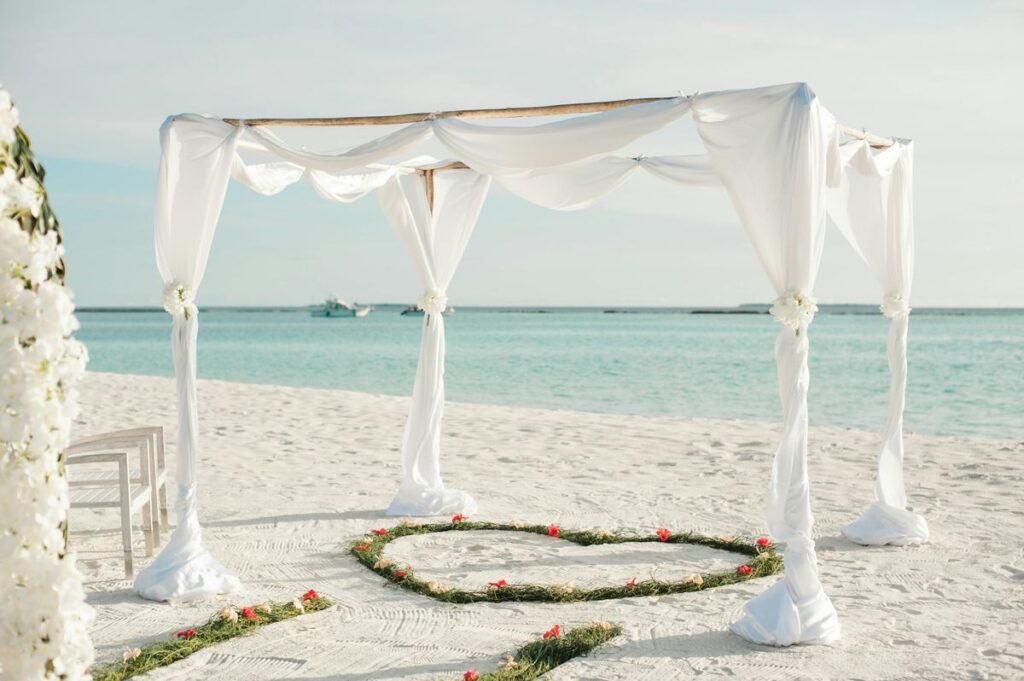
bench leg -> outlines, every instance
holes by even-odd
[[[125,571],[126,579],[134,578],[132,548],[132,530],[131,497],[127,461],[127,457],[118,460],[119,466],[120,497],[121,507],[122,533],[123,538]]]
[[[152,557],[154,549],[154,526],[151,502],[147,502],[142,506],[141,513],[142,527],[144,536],[146,555]]]
[[[130,507],[130,500],[126,493],[122,497],[121,514],[122,530],[124,553],[125,579],[132,579],[134,575],[133,568],[132,541],[132,521]]]
[[[155,438],[156,462],[156,471],[164,471],[166,467],[165,452],[165,446],[162,427],[157,430]],[[159,512],[161,524],[163,528],[169,531],[167,488],[165,475],[165,481],[159,488]]]

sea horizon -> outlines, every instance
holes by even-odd
[[[664,306],[654,305],[553,305],[523,304],[482,305],[478,304],[452,305],[452,309],[463,310],[488,311],[539,312],[608,311],[612,312],[629,311],[699,314],[707,313],[768,314],[770,303],[745,303],[731,306],[697,305]],[[927,314],[1024,313],[1024,307],[1010,306],[913,306],[911,316]],[[321,303],[304,304],[258,305],[198,305],[199,312],[216,311],[263,312],[305,310],[315,307]],[[879,305],[867,303],[818,303],[818,314],[851,314],[874,315],[880,314]],[[157,305],[143,306],[98,305],[98,306],[76,306],[76,312],[98,313],[111,312],[121,313],[150,312],[163,312],[163,308]],[[405,309],[413,303],[349,301],[359,305],[371,305],[377,308]]]
[[[778,326],[761,303],[733,307],[523,306],[457,306],[447,321],[446,397],[457,402],[605,413],[776,422],[781,418],[773,348]],[[198,378],[404,396],[411,395],[419,348],[421,319],[399,314],[409,305],[384,302],[365,318],[313,318],[310,306],[202,306],[198,354]],[[1024,438],[1024,420],[1018,407],[1024,390],[1024,308],[917,308],[912,312],[909,337],[909,377],[905,425],[908,432],[998,439]],[[811,425],[882,429],[890,380],[886,349],[889,322],[873,304],[825,305],[811,327],[809,411]],[[80,338],[89,349],[91,370],[130,374],[172,376],[169,314],[155,308],[79,308]]]

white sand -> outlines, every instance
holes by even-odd
[[[871,500],[876,435],[867,432],[830,428],[812,429],[810,469],[822,580],[840,615],[844,638],[837,646],[769,649],[751,645],[726,632],[745,601],[771,583],[769,579],[692,594],[575,604],[485,604],[450,606],[390,586],[350,558],[346,547],[369,528],[396,523],[382,514],[400,478],[399,449],[407,399],[355,393],[201,381],[201,510],[207,546],[244,581],[244,593],[198,604],[172,606],[141,601],[122,577],[117,512],[75,511],[72,535],[98,616],[92,634],[102,660],[113,659],[127,645],[139,645],[202,621],[224,604],[289,599],[312,587],[335,600],[336,608],[265,628],[254,635],[209,649],[146,677],[158,679],[456,679],[468,668],[494,669],[499,658],[559,622],[566,628],[600,619],[621,623],[627,633],[594,654],[560,667],[546,679],[721,679],[1024,679],[1024,443],[908,436],[907,475],[911,503],[931,524],[932,542],[920,548],[863,548],[843,540],[838,529]],[[762,510],[777,429],[776,425],[562,412],[455,404],[447,409],[443,444],[446,482],[477,494],[481,518],[650,531],[660,526],[712,533],[764,533]],[[684,573],[735,562],[729,554],[679,546],[648,545],[639,554],[608,547],[583,548],[538,537],[505,534],[493,545],[482,532],[401,539],[387,549],[392,557],[415,564],[421,575],[470,586],[493,580],[621,584],[634,575]],[[79,435],[132,425],[163,424],[174,452],[174,393],[170,379],[91,373],[86,381]]]

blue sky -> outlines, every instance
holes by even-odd
[[[158,305],[161,289],[152,253],[152,213],[159,126],[166,114],[193,111],[229,116],[346,115],[531,104],[660,95],[806,80],[843,123],[916,139],[917,305],[1024,305],[1021,157],[1024,153],[1018,114],[1024,77],[1024,14],[1014,3],[735,3],[700,6],[673,2],[483,2],[252,2],[241,3],[177,2],[16,3],[5,8],[0,31],[0,77],[18,102],[22,120],[48,170],[48,188],[65,228],[70,278],[80,305]],[[683,190],[641,178],[586,212],[562,213],[541,209],[494,189],[449,294],[454,304],[703,305],[769,301],[772,292],[723,192],[713,189]],[[361,301],[413,301],[420,293],[412,269],[371,197],[352,205],[326,204],[301,183],[274,198],[259,197],[238,186],[230,188],[199,301],[204,305],[306,304],[330,292]],[[837,233],[831,233],[817,291],[823,302],[875,302],[881,292]],[[630,150],[651,153],[700,151],[688,118]],[[295,141],[337,149],[383,133],[381,128],[282,134]]]

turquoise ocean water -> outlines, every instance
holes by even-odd
[[[635,310],[610,314],[600,309],[513,310],[460,308],[447,322],[447,397],[455,401],[606,412],[775,421],[780,417],[772,350],[778,326],[765,314],[694,314],[692,310]],[[313,319],[305,309],[252,310],[211,308],[200,315],[199,378],[408,395],[412,391],[421,319],[399,316],[400,307],[382,306],[364,319]],[[1024,428],[1024,311],[915,310],[910,323],[907,430],[933,434],[1022,439]],[[888,320],[866,306],[824,309],[812,325],[810,417],[812,424],[881,428],[889,379],[885,353]],[[171,319],[162,311],[80,311],[80,338],[89,348],[91,371],[173,376],[169,339]]]

